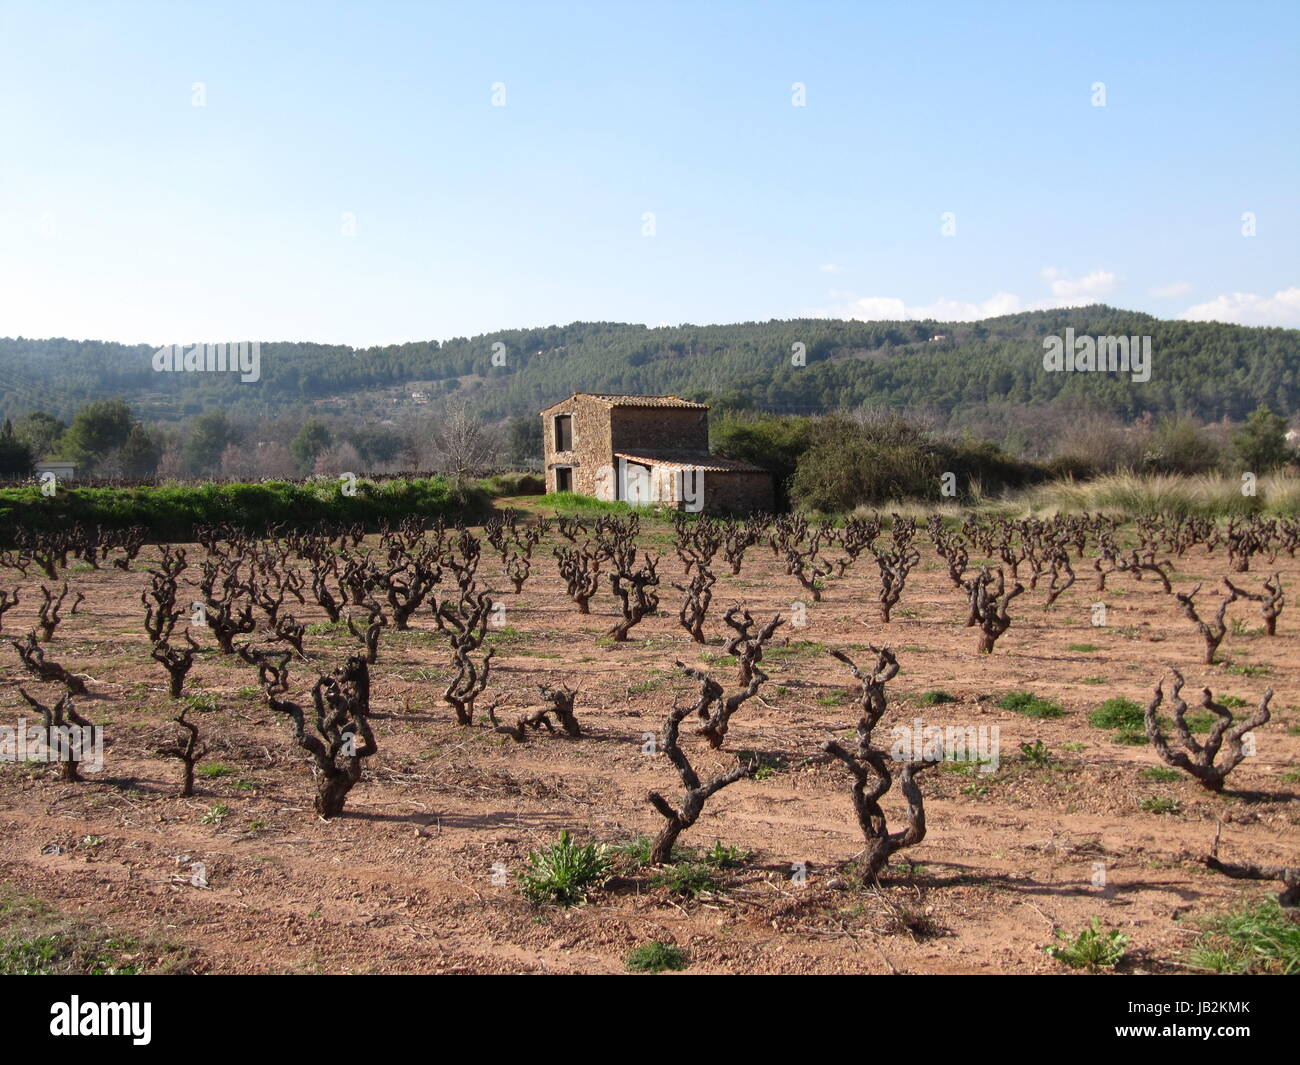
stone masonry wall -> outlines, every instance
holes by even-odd
[[[555,466],[573,466],[573,491],[586,495],[594,496],[598,494],[597,473],[600,467],[610,464],[613,450],[610,434],[610,412],[605,405],[589,397],[576,396],[543,412],[544,465],[547,492],[556,491]],[[565,413],[572,414],[572,449],[562,452],[555,451],[554,416]]]
[[[772,478],[767,472],[709,471],[704,474],[704,508],[706,512],[745,515],[759,511],[771,514],[774,504]]]
[[[707,410],[684,408],[654,407],[630,407],[615,407],[612,411],[612,432],[613,451],[638,450],[660,451],[666,454],[693,452],[703,455],[708,453],[708,433]]]

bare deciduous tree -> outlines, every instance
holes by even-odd
[[[50,642],[58,625],[62,622],[61,609],[71,589],[65,579],[57,597],[46,585],[41,585],[43,600],[39,613],[38,627],[41,631],[41,642]],[[77,591],[71,610],[74,615],[77,607],[85,598],[84,593]]]
[[[194,655],[200,648],[186,629],[183,635],[189,646],[185,647],[174,646],[170,636],[155,642],[151,650],[151,657],[162,665],[169,675],[169,696],[174,699],[179,699],[182,695],[184,679],[192,667]]]
[[[704,562],[698,562],[696,574],[690,579],[689,585],[673,584],[674,588],[684,593],[684,599],[678,613],[679,622],[696,643],[705,644],[703,628],[712,598],[712,589],[716,582],[716,576],[709,570]]]
[[[454,401],[447,404],[442,414],[433,424],[429,442],[431,463],[434,470],[452,477],[455,490],[458,494],[463,493],[468,478],[490,466],[497,451],[497,441],[484,424],[463,402]]]
[[[46,659],[45,654],[37,641],[34,629],[28,633],[22,641],[12,639],[9,641],[18,653],[25,668],[40,680],[63,684],[71,694],[83,696],[90,694],[82,677],[70,673],[60,664]]]
[[[367,664],[362,656],[353,656],[341,667],[328,676],[321,676],[312,689],[315,734],[308,732],[304,711],[300,704],[284,697],[287,691],[287,674],[282,664],[278,670],[263,669],[262,680],[268,707],[291,718],[295,743],[311,756],[317,789],[314,805],[319,816],[326,819],[338,816],[343,810],[347,795],[361,777],[363,759],[377,753],[377,744],[369,722],[369,676]]]

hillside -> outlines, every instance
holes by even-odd
[[[433,399],[459,391],[486,417],[527,414],[575,390],[700,395],[779,412],[812,413],[868,401],[947,413],[988,405],[1025,404],[1100,408],[1124,415],[1185,411],[1209,420],[1243,417],[1262,402],[1290,415],[1300,398],[1300,330],[1158,320],[1148,315],[1097,305],[1078,309],[1030,312],[972,323],[844,321],[817,319],[660,328],[614,323],[580,323],[365,349],[293,342],[263,342],[259,383],[242,385],[230,375],[153,372],[151,346],[59,339],[0,338],[0,414],[17,416],[37,407],[66,418],[89,399],[121,397],[144,419],[177,420],[214,406],[233,406],[246,414],[270,414],[311,404],[327,410],[363,416],[411,403],[413,390]],[[1070,327],[1079,335],[1151,335],[1154,367],[1149,381],[1135,384],[1127,375],[1044,373],[1042,339]],[[806,345],[807,365],[791,366],[792,344]],[[492,365],[493,344],[504,344],[505,366]]]

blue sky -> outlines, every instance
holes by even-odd
[[[63,336],[161,344],[248,339],[380,344],[592,319],[666,324],[726,322],[804,316],[973,318],[1033,307],[1100,301],[1166,316],[1300,326],[1300,4],[565,3],[0,3],[0,335]],[[794,83],[806,85],[806,106],[792,106]],[[1093,106],[1095,82],[1105,83],[1105,107]],[[1244,213],[1254,214],[1255,236],[1242,236]],[[946,211],[955,216],[955,235],[941,232]]]

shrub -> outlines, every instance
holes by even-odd
[[[459,507],[443,477],[378,482],[358,481],[355,496],[343,495],[343,483],[330,479],[305,482],[264,482],[256,484],[224,484],[210,483],[123,488],[68,488],[46,498],[37,487],[0,488],[0,537],[10,538],[18,527],[38,532],[65,529],[74,523],[113,530],[144,525],[158,542],[191,542],[196,525],[229,523],[259,535],[276,524],[294,527],[321,522],[344,524],[360,522],[373,529],[386,520],[394,526],[410,515],[431,518],[463,511],[472,515],[487,510],[488,503],[482,489],[466,489]]]
[[[998,492],[1021,487],[1044,480],[1047,471],[1037,465],[1010,457],[992,442],[964,440],[956,443],[943,443],[939,444],[942,469],[956,474],[958,486],[979,485],[981,493]]]
[[[1193,475],[1212,472],[1222,461],[1222,450],[1214,439],[1203,430],[1190,417],[1166,417],[1156,428],[1143,458],[1143,469],[1154,473]]]
[[[861,504],[876,504],[931,491],[942,468],[938,448],[914,427],[895,417],[881,418],[869,423],[836,414],[818,420],[813,431],[811,446],[800,456],[791,484],[791,499],[802,508],[825,512],[846,512]]]
[[[1274,413],[1266,406],[1261,406],[1250,414],[1243,426],[1233,435],[1232,444],[1234,455],[1242,469],[1262,473],[1284,464],[1290,460],[1292,453],[1285,436],[1287,429],[1286,419]]]

